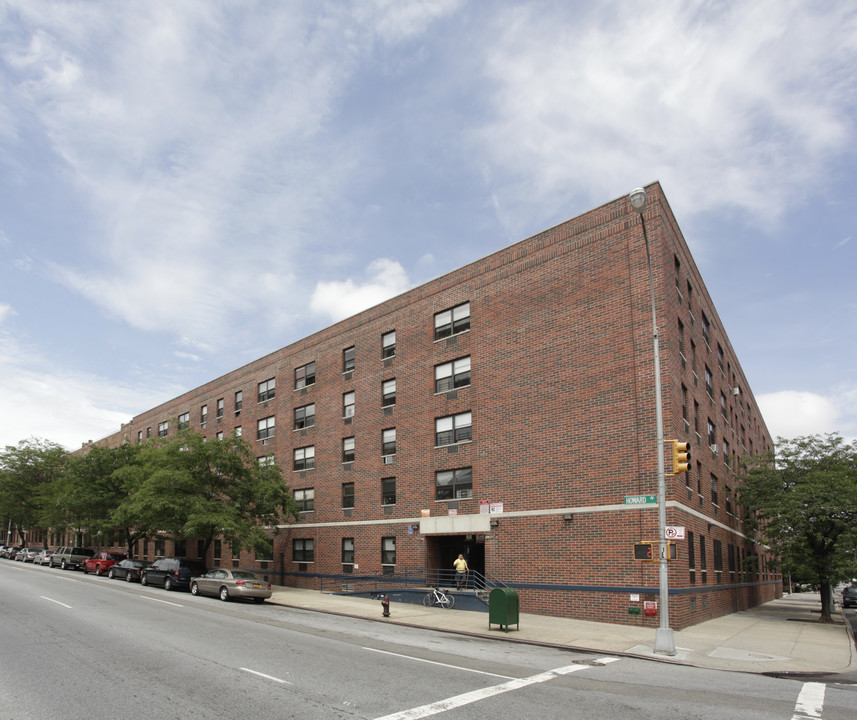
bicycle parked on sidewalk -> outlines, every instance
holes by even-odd
[[[451,609],[454,605],[455,599],[453,595],[447,593],[439,588],[435,588],[423,598],[423,603],[426,607],[437,606],[447,609]]]

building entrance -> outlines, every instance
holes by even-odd
[[[453,580],[455,572],[453,562],[461,553],[467,561],[469,570],[482,576],[485,574],[485,548],[484,543],[477,540],[471,535],[452,535],[448,536],[427,536],[428,551],[427,562],[427,574],[446,581]]]

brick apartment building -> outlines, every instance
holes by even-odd
[[[658,565],[633,559],[633,544],[657,538],[657,505],[625,505],[625,498],[658,492],[650,285],[641,218],[622,197],[358,314],[143,413],[102,443],[140,442],[187,424],[209,437],[238,432],[281,466],[302,511],[300,520],[277,529],[271,558],[236,555],[234,563],[264,571],[285,585],[319,588],[368,574],[388,578],[450,569],[459,552],[465,554],[472,570],[517,588],[522,611],[606,621],[657,625],[657,618],[637,614],[646,600],[658,600]],[[735,498],[738,458],[771,449],[773,444],[743,372],[659,183],[649,186],[645,216],[654,269],[663,386],[664,436],[691,443],[691,471],[667,480],[667,524],[687,528],[669,572],[671,626],[680,628],[779,596],[781,573],[771,558],[747,536]],[[217,543],[209,564],[233,559],[232,550]]]

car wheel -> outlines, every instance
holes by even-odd
[[[128,582],[132,582],[132,576],[131,572],[126,572],[125,579]]]
[[[62,570],[66,570],[67,568],[67,564],[65,560],[62,560],[60,566]]]
[[[96,566],[95,572],[96,576],[100,576],[103,574],[103,570],[102,566]]]
[[[164,581],[164,589],[168,591],[172,590],[172,586],[173,584],[171,580],[167,577]]]
[[[112,579],[111,580],[115,578],[115,573],[113,569],[111,568],[108,572],[108,579]]]
[[[141,585],[146,586],[148,585],[148,581],[147,576],[144,572],[142,575],[141,573]]]
[[[192,595],[198,595],[199,593],[198,584],[195,582],[191,584],[190,591]]]
[[[221,587],[219,595],[221,600],[224,601],[228,601],[230,598],[228,590],[225,586]]]

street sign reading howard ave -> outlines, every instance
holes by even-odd
[[[652,494],[650,495],[624,496],[624,505],[636,505],[657,504],[657,494]]]

